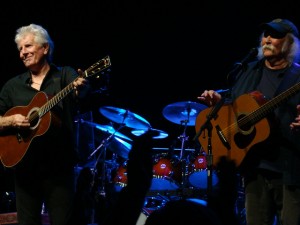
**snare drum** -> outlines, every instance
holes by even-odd
[[[207,165],[206,154],[202,152],[195,156],[190,156],[189,159],[190,162],[188,168],[189,172],[188,179],[189,183],[194,187],[198,188],[203,189],[207,188],[207,184],[208,178],[207,180],[208,174]],[[218,181],[218,179],[216,174],[213,170],[212,175],[212,186],[216,185]]]
[[[175,178],[178,172],[180,172],[179,168],[176,166],[177,162],[175,158],[169,158],[167,154],[163,153],[154,156],[153,169],[153,175],[152,184],[150,188],[150,190],[175,190],[179,188],[179,186],[177,182],[174,178]]]

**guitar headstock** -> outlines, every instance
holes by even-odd
[[[111,66],[111,61],[109,56],[107,56],[102,59],[98,61],[91,66],[87,69],[85,70],[83,74],[83,78],[88,78],[86,77],[94,76],[98,75],[98,74]]]

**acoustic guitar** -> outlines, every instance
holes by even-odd
[[[213,107],[206,108],[199,113],[196,119],[195,127],[198,137],[198,139],[205,152],[208,153],[209,145],[212,149],[213,161],[212,163],[215,167],[220,157],[226,157],[234,161],[238,167],[252,146],[267,139],[270,134],[270,128],[268,119],[265,117],[268,115],[279,106],[300,91],[300,82],[268,101],[262,101],[262,94],[257,91],[250,93],[244,94],[239,97],[232,103],[223,105],[218,112],[216,117],[210,120],[212,131],[210,144],[207,132],[208,131],[201,128],[207,120],[209,114],[213,109]]]
[[[50,110],[56,105],[64,98],[74,90],[73,83],[72,82],[59,92],[53,97],[50,100],[45,92],[38,92],[27,106],[17,106],[12,108],[5,113],[4,116],[8,116],[16,114],[21,114],[27,116],[31,125],[29,129],[18,129],[14,128],[8,129],[3,130],[0,135],[0,156],[2,164],[6,167],[12,167],[19,163],[26,153],[33,139],[46,133],[50,126],[54,118],[51,113]],[[98,61],[83,72],[83,75],[80,77],[86,78],[97,75],[101,72],[107,68],[111,66],[110,56],[107,56],[102,59]]]

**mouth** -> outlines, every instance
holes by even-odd
[[[274,47],[270,45],[265,45],[264,47],[263,45],[263,50],[267,50],[272,51],[274,50]]]
[[[23,61],[25,63],[26,63],[30,61],[31,59],[31,57],[27,57],[25,58],[24,56]]]

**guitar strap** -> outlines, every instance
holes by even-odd
[[[286,90],[298,82],[296,81],[299,80],[300,76],[300,66],[296,65],[298,64],[293,63],[287,71],[286,71],[283,79],[275,92],[274,96],[276,96],[282,92]]]

